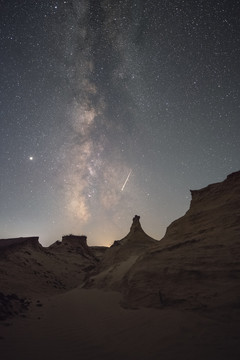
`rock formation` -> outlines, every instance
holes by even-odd
[[[146,234],[141,227],[139,216],[135,215],[129,232],[123,239],[115,241],[110,248],[88,246],[86,236],[67,235],[48,248],[44,248],[39,244],[38,238],[0,239],[0,266],[2,299],[5,305],[9,295],[13,293],[19,296],[25,296],[47,292],[51,294],[68,290],[83,284],[87,288],[92,287],[115,290],[122,293],[125,306],[134,307],[138,306],[159,307],[176,307],[187,310],[200,309],[209,314],[217,313],[219,316],[240,318],[240,171],[228,176],[225,181],[207,186],[203,189],[191,191],[192,199],[189,209],[184,216],[173,222],[168,228],[165,235],[161,241],[157,241]]]
[[[71,235],[66,235],[62,237],[62,242],[58,241],[49,247],[49,249],[50,249],[56,253],[67,253],[65,252],[72,253],[77,253],[86,258],[93,259],[95,256],[93,252],[89,246],[87,244],[87,237],[83,235],[79,236],[70,234]]]
[[[126,303],[131,306],[140,305],[155,307],[168,306],[179,306],[186,309],[204,308],[208,311],[234,309],[234,316],[240,312],[240,288],[239,284],[240,278],[240,171],[230,175],[223,182],[210,185],[203,189],[191,191],[192,197],[190,208],[185,215],[171,224],[168,228],[164,237],[157,246],[149,250],[134,263],[124,279],[123,291]]]
[[[5,248],[15,245],[13,246],[24,244],[26,245],[27,244],[31,246],[37,246],[40,244],[38,243],[39,237],[21,237],[19,238],[14,238],[4,239],[0,239],[0,248]]]
[[[113,244],[105,253],[100,263],[96,269],[94,275],[92,275],[85,285],[85,287],[95,287],[119,290],[121,287],[121,283],[124,276],[140,255],[142,255],[148,249],[155,246],[159,242],[146,234],[143,230],[140,223],[140,216],[135,215],[129,232],[122,240],[116,240]]]
[[[88,247],[85,236],[64,236],[62,242],[58,241],[46,249],[39,244],[38,238],[26,238],[2,240],[4,246],[0,247],[0,263],[1,285],[1,291],[6,295],[16,293],[21,296],[27,296],[34,293],[44,294],[45,292],[52,293],[64,291],[74,288],[83,282],[88,272],[96,267],[98,260],[93,251]]]

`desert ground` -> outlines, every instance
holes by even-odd
[[[61,360],[70,359],[157,359],[161,358],[168,359],[239,359],[240,353],[239,349],[240,335],[238,322],[220,321],[197,312],[172,309],[153,309],[149,308],[125,309],[120,306],[120,295],[116,292],[105,292],[101,290],[87,290],[78,288],[63,294],[39,299],[41,306],[36,302],[32,304],[30,309],[25,316],[16,318],[3,322],[0,329],[1,339],[1,349],[2,359],[8,360],[19,359],[57,359]]]

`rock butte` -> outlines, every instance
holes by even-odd
[[[34,245],[38,244],[39,238],[40,237],[22,237],[18,238],[2,239],[0,241],[0,248],[4,248],[9,247],[15,245],[25,244]]]

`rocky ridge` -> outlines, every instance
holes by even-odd
[[[186,309],[206,309],[206,311],[218,311],[227,312],[229,308],[233,310],[234,316],[240,316],[240,288],[239,284],[240,278],[240,171],[228,176],[225,181],[210,185],[200,190],[191,191],[192,197],[190,208],[185,215],[171,224],[168,228],[164,237],[155,248],[150,249],[135,262],[123,280],[121,290],[124,294],[125,302],[130,306],[148,306],[152,307],[177,306]]]
[[[150,248],[157,245],[158,241],[147,235],[143,230],[140,223],[140,216],[135,215],[129,232],[123,239],[114,241],[113,245],[106,251],[98,266],[85,284],[85,288],[93,287],[109,289],[118,291],[121,287],[121,282],[124,276],[135,262],[137,258]]]
[[[2,299],[6,310],[6,299],[17,301],[16,293],[19,298],[64,292],[80,285],[86,288],[98,288],[106,290],[115,290],[122,293],[124,307],[131,307],[145,306],[158,308],[169,307],[175,307],[187,310],[193,310],[200,309],[211,313],[216,312],[222,316],[240,317],[240,171],[230,175],[222,182],[210,185],[200,190],[191,191],[192,198],[189,210],[184,215],[169,226],[163,239],[159,241],[153,239],[144,232],[141,226],[139,216],[135,216],[129,233],[122,239],[115,241],[110,248],[88,246],[86,236],[68,235],[47,248],[42,247],[36,238],[16,239],[5,239],[0,247],[0,266]]]
[[[71,235],[63,237],[62,241],[58,241],[47,248],[43,247],[35,238],[26,238],[22,242],[22,238],[10,240],[7,245],[0,248],[0,264],[1,286],[1,291],[6,295],[14,293],[22,297],[31,296],[37,296],[40,294],[52,294],[69,290],[76,287],[83,282],[88,272],[96,267],[102,255],[98,255],[97,250],[88,247],[85,236],[75,236]]]

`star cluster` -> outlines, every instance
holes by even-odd
[[[239,1],[228,2],[221,0],[215,2],[186,0],[160,1],[60,0],[44,2],[15,0],[1,5],[0,60],[1,70],[0,93],[0,132],[1,136],[0,169],[0,238],[18,236],[39,235],[41,243],[48,245],[67,233],[86,233],[90,244],[109,244],[125,234],[135,213],[140,214],[144,228],[152,236],[160,240],[171,221],[184,214],[190,204],[189,189],[196,189],[221,180],[228,174],[239,169],[240,108],[239,95],[240,72],[239,67],[240,46]]]

